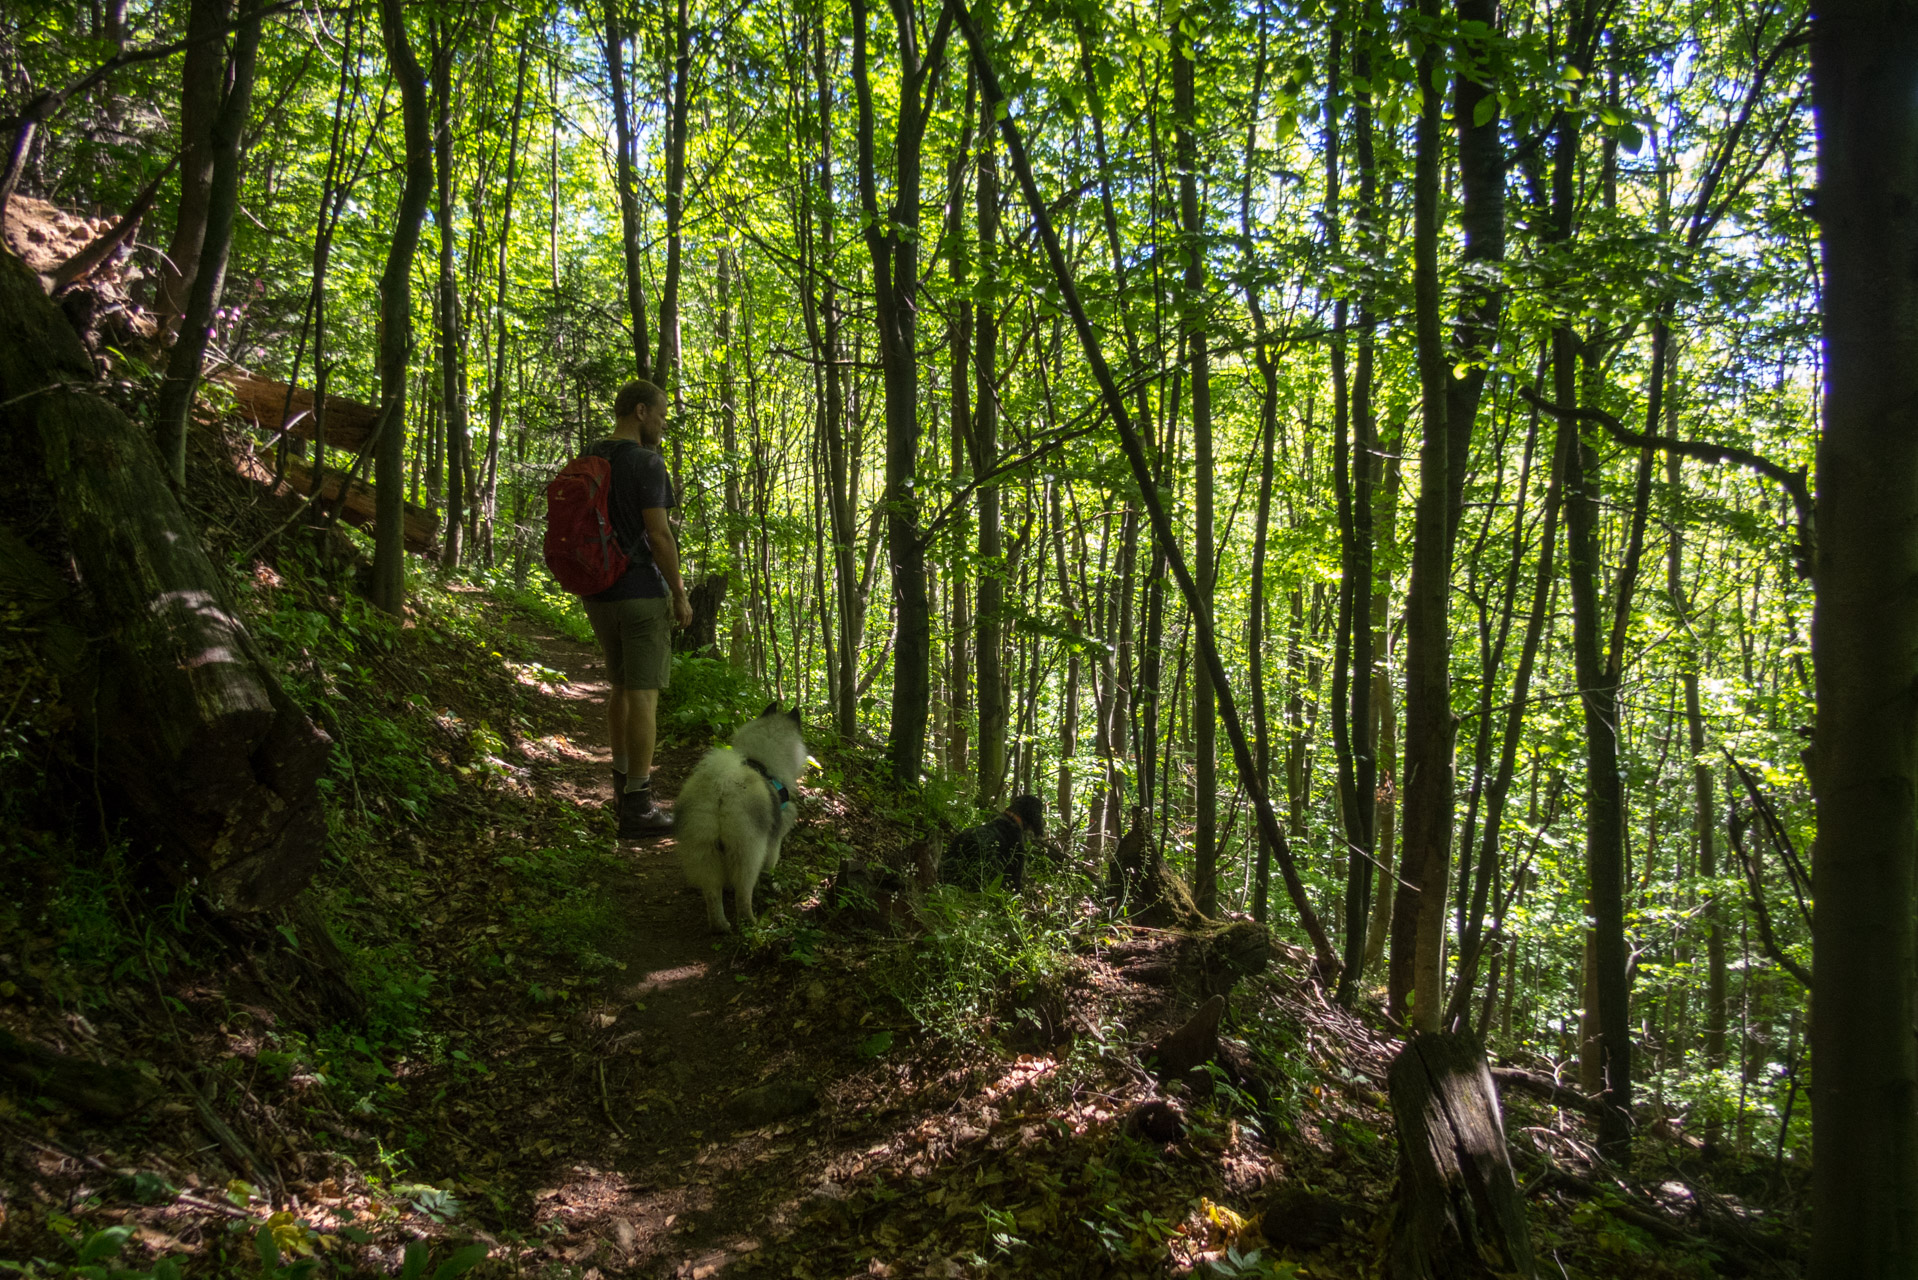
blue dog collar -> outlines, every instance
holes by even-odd
[[[763,764],[747,755],[745,762],[766,779],[773,792],[775,798],[782,809],[790,806],[791,796],[788,787]]]

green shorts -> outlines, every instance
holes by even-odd
[[[615,688],[641,690],[668,688],[670,680],[671,656],[672,602],[667,596],[606,602],[582,601],[605,658],[609,680]]]

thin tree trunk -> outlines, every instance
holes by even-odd
[[[977,805],[994,810],[1002,803],[1005,789],[1008,713],[1002,657],[1005,644],[1002,614],[1005,596],[1000,487],[996,482],[981,484],[976,495],[978,526],[978,571],[974,636],[978,708]],[[999,408],[997,388],[998,308],[995,292],[989,290],[975,310],[973,357],[976,370],[972,430],[974,476],[985,476],[999,461]],[[977,138],[977,269],[985,281],[995,274],[1000,213],[997,163],[990,126],[980,129]],[[989,23],[991,7],[982,6]]]
[[[234,0],[191,0],[186,34],[189,42],[182,61],[180,193],[172,236],[158,269],[155,304],[164,329],[186,312],[205,237],[217,151],[213,137],[229,79],[227,49],[219,34],[228,26]]]
[[[1257,286],[1249,283],[1244,290],[1256,337],[1254,360],[1260,376],[1259,446],[1261,451],[1258,507],[1254,530],[1247,636],[1255,764],[1262,780],[1270,780],[1271,744],[1264,684],[1264,655],[1267,597],[1267,555],[1275,471],[1278,385],[1276,363],[1266,344],[1267,322]],[[1240,198],[1240,230],[1242,261],[1249,282],[1256,265],[1252,227],[1253,175],[1257,156],[1261,98],[1268,66],[1269,39],[1266,4],[1261,3],[1258,17],[1259,39],[1247,128]],[[1251,914],[1262,923],[1268,919],[1271,848],[1256,830]],[[1339,60],[1336,52],[1329,61],[1336,67]]]
[[[879,208],[867,42],[869,13],[865,0],[853,0],[853,70],[858,106],[858,170],[867,244],[871,257],[885,391],[887,482],[884,497],[888,548],[896,610],[890,734],[887,757],[897,782],[916,787],[923,761],[930,702],[930,618],[925,549],[919,529],[916,477],[919,434],[917,326],[918,251],[922,143],[931,79],[940,66],[953,7],[944,8],[927,57],[921,59],[910,0],[893,0],[900,80],[895,134],[893,204],[883,219]]]
[[[666,143],[667,177],[665,204],[667,244],[667,259],[660,300],[660,327],[658,357],[652,368],[652,381],[663,389],[675,382],[680,356],[679,300],[681,277],[684,194],[689,103],[690,46],[691,36],[687,0],[677,0],[676,20],[669,34],[675,50],[673,91]]]
[[[1175,160],[1178,170],[1183,272],[1179,311],[1191,392],[1194,443],[1195,571],[1209,599],[1215,580],[1213,445],[1210,358],[1204,316],[1205,267],[1201,243],[1204,231],[1199,191],[1195,65],[1190,55],[1191,44],[1175,20],[1170,34],[1176,126]],[[1201,913],[1216,915],[1218,899],[1218,805],[1216,706],[1210,668],[1203,664],[1195,671],[1193,721],[1197,812],[1195,822],[1195,901]]]
[[[622,18],[623,0],[603,0],[604,43],[615,135],[615,178],[621,210],[621,242],[625,271],[626,301],[630,319],[635,371],[644,377],[653,371],[647,328],[647,310],[642,273],[641,224],[637,185],[636,140],[624,59],[625,30]],[[558,277],[557,242],[555,238],[553,270],[556,288]],[[555,187],[555,215],[557,219],[557,191]]]
[[[435,103],[435,162],[437,185],[438,287],[440,326],[441,419],[444,429],[446,508],[442,537],[441,563],[449,570],[461,564],[465,502],[472,489],[464,331],[456,268],[456,235],[454,230],[452,104],[453,23],[443,18],[437,22],[433,66],[433,88]]]
[[[521,45],[516,71],[515,91],[501,211],[495,309],[496,343],[492,377],[489,388],[488,429],[486,453],[480,487],[480,549],[489,568],[494,562],[494,526],[497,508],[497,487],[505,404],[506,366],[509,333],[507,307],[513,206],[517,188],[520,142],[527,76],[533,44],[530,40]]]
[[[377,509],[375,554],[371,598],[375,606],[397,616],[405,606],[402,526],[408,357],[412,343],[412,272],[424,214],[433,189],[433,152],[424,74],[408,42],[402,0],[380,0],[382,34],[390,67],[401,91],[405,149],[405,178],[381,284],[379,361],[381,412],[370,446],[374,452]]]
[[[162,457],[175,491],[184,489],[189,421],[223,288],[232,228],[238,210],[243,141],[251,104],[261,25],[257,4],[236,32],[230,67],[230,79],[211,132],[213,167],[207,197],[204,231],[179,334],[170,353],[166,373],[153,413]]]
[[[1428,42],[1417,63],[1423,103],[1416,132],[1413,229],[1416,329],[1424,424],[1411,576],[1407,597],[1406,756],[1402,879],[1395,907],[1388,1014],[1425,1033],[1438,1030],[1442,1001],[1445,891],[1448,883],[1452,820],[1452,720],[1449,677],[1450,443],[1447,425],[1446,366],[1439,310],[1438,217],[1442,101],[1436,81],[1439,46]],[[1439,14],[1438,0],[1419,0],[1420,17],[1436,25]]]

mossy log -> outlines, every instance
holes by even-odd
[[[79,340],[32,274],[14,258],[0,257],[0,432],[35,441],[61,514],[66,540],[104,640],[97,697],[91,699],[102,773],[125,797],[165,853],[165,867],[181,882],[193,882],[216,909],[230,912],[269,909],[291,899],[319,864],[325,831],[318,785],[330,743],[289,698],[223,597],[224,584],[170,487],[149,436],[94,390],[94,370]]]
[[[1533,1278],[1536,1274],[1524,1208],[1513,1176],[1494,1085],[1480,1044],[1468,1034],[1420,1034],[1395,1058],[1388,1071],[1388,1086],[1400,1144],[1399,1175],[1386,1274],[1394,1280],[1450,1280],[1491,1275]]]

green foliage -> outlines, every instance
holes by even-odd
[[[926,931],[908,947],[899,945],[886,954],[880,980],[924,1030],[957,1043],[979,1043],[1010,1016],[1031,1011],[1029,1006],[1068,970],[1074,949],[1088,927],[1068,901],[1049,902],[1038,895],[1022,903],[996,887],[977,894],[952,886],[938,886],[926,895],[918,911]]]
[[[75,1252],[72,1261],[38,1259],[16,1260],[0,1259],[0,1270],[37,1280],[183,1280],[184,1273],[179,1258],[163,1257],[146,1266],[129,1267],[116,1264],[125,1247],[135,1234],[131,1227],[117,1226],[79,1234],[77,1224],[65,1217],[57,1217],[50,1222],[57,1232],[66,1237]]]
[[[662,726],[696,737],[707,732],[717,736],[758,715],[768,702],[758,681],[724,659],[676,652],[673,658],[670,686],[661,695],[658,716]]]
[[[563,590],[542,570],[529,575],[522,584],[506,571],[473,571],[472,579],[494,598],[553,628],[567,638],[579,644],[596,645],[596,638],[579,598]]]

